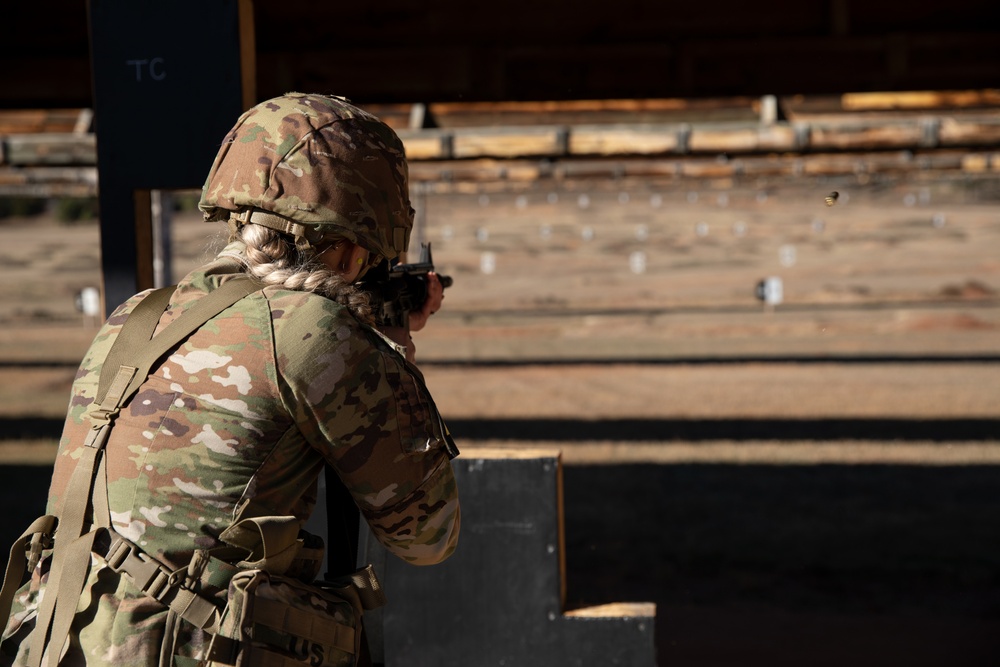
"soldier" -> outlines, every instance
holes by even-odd
[[[438,563],[453,553],[459,530],[459,504],[450,458],[458,453],[415,367],[408,330],[377,331],[365,293],[355,283],[371,266],[404,253],[413,221],[403,146],[391,128],[341,98],[291,93],[250,108],[227,135],[205,183],[200,204],[206,220],[228,222],[231,241],[213,262],[180,280],[156,326],[157,333],[231,281],[253,276],[251,292],[208,320],[157,361],[113,419],[102,454],[81,498],[73,474],[98,429],[99,376],[122,326],[147,293],[133,297],[114,312],[97,335],[77,374],[51,483],[45,527],[26,532],[32,578],[15,594],[0,653],[3,664],[39,664],[192,665],[201,661],[232,662],[216,638],[232,574],[252,565],[309,581],[317,568],[303,564],[309,540],[296,532],[314,510],[319,472],[331,465],[380,542],[393,554],[418,565]],[[294,540],[280,545],[296,559],[280,561],[274,554],[246,554],[255,547],[236,535],[255,517],[294,523]],[[428,277],[428,300],[411,318],[411,328],[419,329],[440,306],[444,292],[434,274]],[[73,550],[81,539],[69,532],[67,514],[82,506],[82,533],[93,547]],[[162,590],[144,581],[143,569],[165,573]],[[124,549],[134,571],[111,557]],[[294,641],[275,649],[299,658]],[[76,590],[68,583],[79,572]]]

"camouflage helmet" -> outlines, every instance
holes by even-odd
[[[290,93],[261,103],[244,113],[226,137],[205,183],[199,205],[207,221],[231,219],[231,224],[257,223],[292,234],[300,247],[315,244],[330,235],[342,237],[390,260],[406,250],[414,219],[408,196],[408,171],[403,145],[394,131],[373,115],[338,97],[314,94]]]

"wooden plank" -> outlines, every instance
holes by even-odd
[[[395,104],[361,104],[360,106],[371,113],[375,115],[383,122],[388,125],[401,136],[401,131],[412,129],[410,123],[413,104],[403,103]]]
[[[0,110],[0,135],[9,134],[44,133],[66,133],[73,132],[76,128],[78,119],[83,111],[79,109],[13,109],[11,110]]]
[[[736,170],[734,162],[704,161],[686,161],[681,163],[681,170],[680,175],[690,178],[697,178],[701,179],[712,178],[730,178],[736,175]]]
[[[778,125],[734,126],[714,128],[710,126],[694,126],[688,141],[690,152],[736,153],[780,151],[791,151],[797,148],[796,131],[791,125]]]
[[[140,291],[156,287],[155,283],[153,261],[154,256],[152,226],[152,210],[151,191],[147,189],[134,190],[135,261],[136,291]]]
[[[479,126],[557,124],[580,125],[631,123],[665,124],[697,120],[753,120],[759,114],[759,101],[755,98],[731,98],[570,100],[436,103],[429,105],[431,115],[441,127],[453,128]]]
[[[256,91],[257,72],[256,59],[257,52],[255,34],[254,5],[253,0],[238,0],[237,13],[238,48],[239,53],[241,101],[243,109],[249,109],[259,101]]]
[[[453,147],[454,158],[490,157],[505,158],[532,156],[548,156],[559,155],[564,152],[563,129],[556,127],[526,127],[516,128],[486,129],[468,132],[457,130],[452,137]]]
[[[397,130],[397,133],[404,145],[407,159],[411,161],[447,159],[451,157],[451,133],[434,130]]]
[[[825,150],[835,149],[842,150],[873,150],[871,149],[918,147],[922,145],[925,137],[925,130],[919,123],[908,123],[880,124],[840,124],[836,125],[814,124],[809,127],[809,145],[810,149]]]
[[[841,96],[841,109],[848,111],[916,109],[943,109],[1000,106],[1000,89],[988,89],[986,90],[875,92],[846,93]]]
[[[679,152],[683,149],[682,134],[685,130],[680,126],[672,125],[644,126],[621,125],[617,126],[587,126],[571,128],[568,140],[568,151],[570,155],[622,155],[626,154],[645,155]]]
[[[563,614],[567,617],[588,618],[600,618],[617,617],[624,618],[645,617],[652,618],[655,614],[655,603],[618,602],[567,611]]]
[[[96,140],[94,134],[25,134],[8,136],[1,140],[6,145],[3,154],[5,164],[18,165],[66,165],[70,164],[91,165],[96,163]]]
[[[961,169],[965,172],[981,174],[990,170],[993,160],[991,155],[987,154],[973,154],[965,157],[962,161]]]
[[[491,460],[499,459],[514,460],[539,459],[550,459],[555,460],[561,458],[561,450],[550,447],[529,447],[531,446],[512,448],[495,447],[483,446],[485,447],[474,447],[474,457],[478,459]]]
[[[63,196],[86,197],[97,196],[97,171],[95,167],[0,167],[0,196],[18,196],[41,197]]]
[[[962,145],[995,145],[1000,144],[1000,119],[963,119],[951,117],[941,118],[938,134],[941,145],[949,146]]]

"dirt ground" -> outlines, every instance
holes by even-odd
[[[1000,511],[996,491],[1000,475],[1000,192],[993,181],[937,181],[913,177],[858,184],[856,180],[808,179],[795,183],[574,182],[436,190],[416,201],[421,221],[413,239],[432,242],[438,270],[455,278],[442,311],[415,340],[427,380],[466,457],[485,447],[557,447],[563,462],[568,606],[624,601],[656,602],[657,645],[660,665],[992,665],[1000,662]],[[75,293],[100,281],[97,225],[37,219],[0,221],[0,452],[2,487],[27,520],[42,500],[70,381],[95,327],[74,308]],[[181,211],[173,221],[175,278],[210,256],[212,228]],[[757,282],[772,275],[783,280],[783,302],[768,309],[754,296]],[[832,189],[841,193],[834,207],[823,202]],[[21,529],[4,524],[6,542]]]

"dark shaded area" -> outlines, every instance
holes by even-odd
[[[456,438],[471,440],[551,441],[562,442],[589,441],[673,441],[694,442],[718,440],[743,441],[810,441],[857,440],[954,442],[959,441],[994,441],[1000,439],[1000,419],[984,418],[938,419],[771,419],[613,419],[591,420],[552,418],[548,419],[449,419],[449,427]],[[0,417],[0,439],[59,439],[63,426],[63,418],[33,417]]]
[[[414,568],[393,557],[385,558],[382,580],[391,602],[383,611],[386,667],[500,666],[533,667],[655,667],[654,629],[647,618],[574,618],[561,615],[560,595],[562,572],[558,543],[560,514],[558,465],[555,457],[503,458],[478,458],[474,455],[454,462],[455,477],[462,494],[462,529],[458,551],[444,563],[426,568]]]
[[[0,467],[0,502],[5,509],[0,515],[0,552],[6,562],[11,544],[16,540],[35,518],[44,514],[50,479],[52,474],[52,466],[5,465]]]
[[[563,468],[568,607],[627,601],[655,601],[658,665],[766,665],[770,667],[809,665],[889,665],[961,667],[996,665],[1000,651],[1000,467],[844,466],[633,465]],[[50,467],[0,466],[0,500],[7,509],[0,524],[0,544],[9,545],[44,507]]]
[[[456,419],[447,421],[456,438],[474,440],[554,441],[561,442],[588,441],[674,441],[694,442],[717,440],[749,441],[756,440],[796,441],[803,440],[829,441],[834,440],[932,441],[992,441],[1000,439],[1000,420],[991,418],[973,419],[854,419],[850,418],[804,419],[618,419],[587,420],[551,418],[547,419]]]
[[[0,418],[0,440],[13,440],[22,439],[26,440],[45,439],[59,439],[64,425],[64,418],[46,417],[15,417],[5,416]]]
[[[652,601],[658,604],[657,629],[658,665],[995,665],[1000,657],[1000,521],[1000,467],[836,466],[632,465],[564,468],[564,485],[568,604],[572,607],[619,601]]]
[[[450,359],[444,358],[421,360],[421,367],[470,367],[481,368],[535,366],[624,365],[660,365],[664,366],[777,364],[788,365],[845,364],[853,365],[888,364],[1000,364],[1000,355],[994,354],[822,354],[796,356],[748,355],[720,357],[716,356],[666,357],[644,358],[633,357],[623,358],[602,357],[572,358],[542,358]],[[60,360],[41,359],[37,360],[0,360],[0,369],[67,368],[77,368],[80,362],[73,360]]]
[[[638,364],[646,366],[716,365],[779,364],[797,365],[836,364],[864,365],[869,364],[991,364],[1000,363],[1000,355],[989,354],[973,355],[882,355],[878,354],[862,355],[841,355],[832,354],[793,356],[750,355],[723,357],[709,356],[703,357],[641,358],[637,357],[619,358],[544,358],[452,360],[444,359],[421,361],[421,366],[484,367],[559,366],[595,365],[600,366]],[[55,365],[50,363],[14,362],[10,364],[0,363],[0,368],[19,365]]]
[[[991,418],[935,419],[615,419],[590,420],[552,418],[548,419],[449,419],[449,427],[456,438],[471,440],[555,441],[560,442],[591,441],[673,441],[694,442],[720,440],[743,441],[771,440],[784,441],[880,440],[885,441],[994,441],[1000,439],[1000,420]],[[63,426],[63,418],[31,417],[0,417],[0,439],[59,439]]]
[[[995,4],[986,0],[959,0],[916,3],[891,0],[875,3],[842,0],[814,3],[776,0],[765,7],[729,0],[701,3],[634,2],[615,12],[595,3],[566,4],[555,0],[513,0],[498,14],[492,6],[452,0],[437,0],[416,4],[403,0],[387,0],[377,4],[255,0],[258,98],[263,99],[292,90],[338,92],[361,102],[638,98],[815,93],[878,90],[972,89],[994,87],[1000,56]],[[91,106],[85,2],[57,0],[46,3],[6,3],[3,25],[10,26],[0,47],[0,106]],[[135,33],[155,34],[160,25],[134,25]],[[133,57],[149,59],[159,54],[139,51]],[[190,16],[192,25],[209,20],[199,14]],[[177,34],[178,42],[187,43],[192,35]]]

